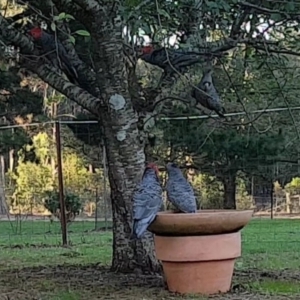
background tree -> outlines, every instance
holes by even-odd
[[[78,0],[74,1],[62,0],[34,0],[24,5],[22,1],[7,15],[4,9],[0,19],[1,40],[4,45],[13,45],[19,52],[18,65],[35,74],[56,90],[95,116],[99,123],[99,132],[102,136],[107,153],[114,225],[113,230],[114,237],[112,270],[131,271],[137,268],[146,271],[156,271],[159,267],[154,256],[151,237],[136,242],[130,240],[131,226],[132,194],[143,170],[145,159],[145,127],[138,126],[138,120],[146,116],[173,115],[178,102],[186,102],[199,75],[188,78],[178,75],[175,82],[165,82],[160,89],[153,85],[151,80],[146,84],[139,82],[136,70],[137,58],[135,45],[142,30],[152,41],[164,46],[169,46],[171,36],[175,40],[176,47],[197,51],[203,54],[202,61],[207,64],[207,57],[218,57],[219,67],[226,71],[231,68],[229,76],[242,66],[242,60],[231,60],[237,51],[241,56],[243,52],[254,60],[253,53],[260,57],[262,65],[267,64],[263,61],[275,54],[298,55],[297,49],[298,45],[291,31],[298,30],[298,18],[299,4],[295,1],[273,3],[264,0],[258,7],[254,2],[221,1],[217,3],[209,1],[114,1]],[[78,85],[72,84],[53,67],[45,56],[41,56],[38,48],[26,34],[28,27],[25,23],[28,17],[37,25],[43,21],[63,43],[78,74]],[[237,86],[242,85],[244,89],[251,88],[242,76],[222,90],[228,100],[235,91]],[[239,107],[226,104],[229,109],[246,108],[244,101],[252,107],[258,106],[257,102],[242,99]],[[236,126],[241,120],[227,121],[229,126]],[[278,89],[283,90],[282,82],[278,79]],[[273,78],[277,76],[268,62]],[[242,67],[243,73],[248,71],[249,65]],[[253,123],[247,113],[247,122]],[[261,30],[262,24],[269,29]],[[267,40],[266,31],[272,38]],[[220,157],[223,165],[226,158]],[[228,159],[230,144],[226,153]],[[79,32],[85,36],[78,37]],[[230,156],[231,163],[235,160]],[[234,133],[234,128],[228,131]],[[230,173],[231,179],[235,174]],[[229,53],[226,58],[224,52]],[[243,127],[245,134],[247,128]]]

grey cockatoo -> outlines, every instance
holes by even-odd
[[[196,200],[193,189],[191,185],[183,175],[181,171],[175,163],[168,163],[167,166],[168,179],[166,185],[167,196],[169,200],[176,208],[182,212],[187,213],[195,213],[197,210]]]
[[[221,100],[219,95],[214,85],[213,80],[212,73],[213,73],[212,69],[209,70],[205,72],[204,72],[200,82],[197,87],[199,89],[195,88],[193,90],[191,96],[196,99],[196,101],[206,108],[216,112],[220,117],[225,118],[224,114],[225,110],[221,103]],[[203,91],[207,94],[204,94],[200,91],[198,89]]]
[[[162,48],[156,49],[151,45],[142,48],[140,58],[146,62],[150,64],[155,65],[159,67],[164,70],[164,72],[159,84],[159,86],[163,79],[170,80],[178,75],[178,72],[181,73],[185,71],[187,67],[191,66],[195,64],[203,62],[203,57],[208,55],[205,53],[201,53],[186,51],[181,50],[177,49]]]
[[[150,45],[151,46],[146,46],[142,48],[142,54],[140,58],[150,64],[155,65],[163,69],[167,73],[172,74],[176,72],[175,70],[180,71],[185,68],[192,65],[197,63],[201,63],[201,56],[203,57],[205,54],[198,53],[172,49],[162,48],[158,49],[154,49],[154,47]],[[173,67],[170,66],[170,62],[171,64]]]
[[[132,237],[138,239],[142,237],[146,231],[148,227],[154,220],[163,203],[162,198],[162,188],[160,184],[158,176],[159,174],[157,166],[153,163],[149,163],[146,167],[143,175],[142,180],[139,184],[133,196],[133,230]]]

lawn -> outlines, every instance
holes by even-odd
[[[18,229],[15,222],[0,221],[0,248],[1,254],[0,273],[0,299],[41,299],[45,300],[112,299],[144,300],[165,299],[207,299],[202,297],[181,297],[168,293],[165,289],[161,277],[157,276],[125,275],[119,275],[111,273],[108,268],[111,260],[112,244],[112,235],[110,231],[93,231],[94,223],[90,221],[82,222],[74,222],[70,227],[69,236],[71,247],[67,249],[60,247],[61,243],[60,227],[58,222],[52,224],[46,221],[22,221]],[[300,220],[277,220],[255,219],[242,231],[243,241],[243,256],[237,261],[235,275],[231,293],[221,296],[217,296],[216,299],[234,299],[238,300],[255,299],[300,299]]]

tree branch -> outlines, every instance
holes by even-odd
[[[262,7],[258,5],[253,4],[248,2],[239,2],[238,5],[249,8],[253,9],[258,12],[260,12],[266,14],[278,14],[283,15],[287,18],[290,18],[290,16],[300,16],[300,14],[298,13],[289,12],[289,13],[278,10],[274,10]]]
[[[203,3],[203,0],[195,0],[194,5],[189,8],[188,17],[179,26],[179,30],[184,30],[184,34],[181,38],[181,42],[184,43],[188,43],[195,46],[201,41],[203,37],[200,35],[199,31],[199,27],[202,17],[203,13],[202,12],[201,7]]]
[[[13,22],[15,22],[26,17],[30,16],[32,13],[28,10],[24,10],[23,12],[10,17],[7,17],[7,19],[9,19]]]
[[[76,4],[86,11],[92,14],[94,14],[96,12],[104,11],[103,5],[102,7],[97,1],[93,0],[73,0]]]
[[[82,9],[80,6],[73,2],[66,0],[52,0],[56,7],[60,12],[67,12],[71,14],[73,16],[81,23],[89,29],[90,29],[93,20],[93,16],[89,13]]]
[[[248,11],[244,10],[240,15],[241,16],[237,16],[233,23],[233,25],[231,29],[230,36],[232,38],[237,38],[240,34],[241,27],[244,22],[248,19],[249,15]]]
[[[255,45],[261,45],[265,46],[277,44],[271,41],[270,42],[266,41],[255,41],[248,39],[235,39],[228,37],[221,40],[214,42],[207,43],[207,46],[200,47],[200,53],[212,54],[219,54],[230,50],[235,48],[240,44],[248,44],[254,47],[258,47]],[[144,109],[147,111],[151,111],[151,108],[156,107],[158,103],[162,103],[164,98],[166,100],[170,99],[168,96],[172,95],[172,92],[174,83],[170,83],[168,86],[167,82],[161,92],[160,90],[155,91],[151,90],[151,97],[147,98],[148,102],[148,106]],[[187,83],[189,80],[188,78],[178,72],[176,73],[184,77]],[[264,48],[264,51],[268,52],[268,48]],[[187,97],[191,98],[189,97],[190,93],[187,93]],[[192,88],[196,87],[190,84]],[[186,85],[184,89],[187,89]],[[184,96],[180,98],[185,98]],[[145,89],[144,92],[146,95]]]
[[[68,56],[71,63],[77,71],[79,77],[78,80],[81,86],[96,97],[100,97],[100,92],[95,83],[96,81],[96,75],[87,64],[80,59],[76,51],[74,46],[68,39],[69,36],[67,28],[69,26],[65,23],[57,23],[57,32],[60,40],[69,54]],[[36,0],[36,5],[41,12],[40,17],[44,16],[48,21],[52,19],[51,14],[57,15],[61,12],[65,12],[68,11],[72,16],[75,11],[79,13],[79,15],[86,20],[92,19],[87,13],[73,3],[63,0],[62,1],[54,0],[53,2],[50,0]],[[58,10],[57,5],[60,5]],[[76,13],[74,17],[77,17]],[[52,5],[55,4],[55,6]]]
[[[36,60],[30,60],[25,55],[23,65],[35,73],[43,80],[70,99],[72,100],[84,108],[95,114],[99,117],[99,110],[102,106],[101,101],[84,90],[78,87],[63,79],[63,78],[53,71],[51,67],[46,65],[43,66],[38,64]],[[20,48],[20,52],[23,54],[32,55],[32,53],[36,54],[37,50],[35,49],[33,44],[29,38],[24,35],[13,28],[7,21],[7,20],[0,15],[0,27],[1,37],[6,41]]]
[[[63,94],[70,99],[85,109],[89,111],[99,118],[99,111],[105,107],[100,99],[96,98],[86,91],[79,87],[71,83],[60,76],[47,64],[40,65],[36,63],[28,62],[24,64],[24,68],[25,67],[38,75],[43,81],[48,83],[52,87],[59,92]]]

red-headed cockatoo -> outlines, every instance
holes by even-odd
[[[187,180],[183,175],[181,171],[175,163],[167,163],[167,169],[168,177],[166,185],[167,196],[169,200],[176,208],[182,212],[187,213],[196,213],[197,209],[196,199],[194,193],[193,188]]]
[[[37,42],[41,45],[42,49],[46,56],[56,68],[61,69],[72,83],[76,83],[78,76],[76,70],[72,65],[68,57],[66,50],[59,40],[55,40],[55,36],[49,34],[45,32],[39,27],[35,27],[28,32],[33,38]]]
[[[153,163],[149,163],[146,167],[143,175],[142,180],[138,185],[136,190],[133,196],[133,232],[132,236],[139,239],[143,236],[146,231],[148,227],[154,220],[162,205],[162,188],[160,184],[158,176],[159,172],[157,166]]]
[[[205,54],[198,54],[194,52],[186,52],[179,50],[164,48],[156,49],[155,50],[153,46],[149,45],[142,48],[141,50],[142,54],[140,56],[141,59],[150,64],[155,65],[159,67],[164,70],[165,77],[170,77],[177,72],[182,72],[187,67],[202,62],[200,58]]]

